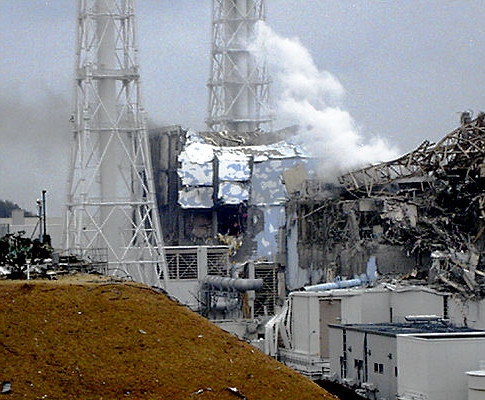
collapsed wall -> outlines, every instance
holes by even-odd
[[[289,273],[288,284],[294,288],[309,283],[331,279],[336,276],[350,276],[365,272],[369,261],[375,260],[378,271],[381,275],[401,276],[406,275],[447,286],[468,296],[483,295],[484,266],[481,257],[484,250],[485,160],[485,132],[484,115],[480,114],[475,120],[464,123],[436,144],[425,142],[415,150],[395,160],[348,173],[339,178],[341,186],[335,187],[332,193],[310,195],[308,190],[295,190],[286,206],[287,216],[287,253],[297,259],[297,270]]]

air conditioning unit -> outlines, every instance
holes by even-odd
[[[355,379],[351,378],[346,378],[342,379],[342,384],[350,386],[354,386],[356,383]]]
[[[376,390],[376,385],[374,383],[368,382],[363,382],[361,385],[362,388],[367,390],[370,391]]]

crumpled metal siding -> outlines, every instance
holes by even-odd
[[[183,152],[179,156],[183,157],[192,162],[202,164],[213,161],[214,155],[214,146],[204,143],[200,142],[200,140],[193,136],[189,138],[190,142],[187,142]]]
[[[179,156],[178,159],[182,166],[178,170],[178,174],[181,179],[184,186],[211,186],[213,183],[213,178],[214,170],[213,166],[214,154],[213,146],[198,142],[193,142],[186,145],[186,146]]]
[[[179,192],[178,201],[182,208],[197,208],[201,209],[213,207],[213,187],[183,187]]]
[[[181,164],[181,168],[178,170],[178,174],[184,186],[212,186],[213,182],[213,166],[212,162],[204,164],[193,163],[186,160],[182,160]]]
[[[279,159],[306,158],[307,155],[298,145],[285,142],[279,142],[274,144],[269,145],[257,146],[249,146],[246,148],[253,156],[255,162],[260,162],[265,161],[269,159]]]
[[[236,205],[249,200],[249,184],[245,183],[235,182],[220,182],[218,190],[218,198],[225,204]]]
[[[232,149],[227,149],[219,148],[216,155],[218,163],[218,179],[219,183],[218,190],[218,198],[223,204],[236,205],[249,200],[251,172],[250,162],[251,158],[248,156]]]
[[[237,181],[241,182],[245,181],[249,181],[251,177],[250,157],[243,155],[232,154],[227,152],[223,152],[222,154],[217,155],[218,163],[218,177],[220,181]]]
[[[259,206],[266,205],[279,205],[284,204],[287,197],[286,190],[282,180],[282,173],[287,169],[292,167],[298,163],[301,163],[301,159],[288,159],[272,160],[270,159],[266,161],[255,163],[253,167],[252,182],[251,204]]]
[[[178,172],[184,186],[179,192],[179,203],[182,208],[213,208],[214,189],[218,200],[224,205],[236,205],[244,202],[264,208],[265,228],[256,238],[258,245],[258,255],[276,254],[277,248],[277,234],[280,222],[284,221],[284,205],[287,195],[281,175],[285,170],[292,167],[306,158],[304,152],[296,145],[285,142],[281,142],[270,145],[238,147],[231,147],[215,146],[204,143],[200,136],[195,132],[191,132],[186,145],[179,157],[181,165]],[[217,158],[217,182],[218,186],[213,188],[214,182],[214,162]]]
[[[264,217],[264,229],[255,236],[255,238],[257,245],[257,257],[265,257],[270,260],[278,253],[278,233],[279,227],[285,225],[285,206],[268,206],[261,207]]]

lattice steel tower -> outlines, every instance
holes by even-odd
[[[269,98],[269,81],[265,65],[257,61],[255,55],[247,49],[254,37],[258,21],[265,21],[265,0],[213,0],[212,29],[212,52],[211,73],[208,84],[209,92],[209,108],[206,122],[210,130],[216,131],[247,132],[258,130],[270,125],[271,117]]]
[[[133,0],[78,0],[78,15],[76,67],[75,111],[73,115],[74,135],[69,180],[65,241],[65,249],[90,255],[95,249],[107,249],[109,270],[114,274],[128,275],[136,281],[153,285],[160,285],[160,273],[166,271],[162,239],[156,204],[148,141],[140,100],[140,85],[135,34],[135,20]]]

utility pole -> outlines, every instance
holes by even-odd
[[[41,244],[42,242],[43,235],[42,228],[43,224],[42,223],[42,211],[43,207],[41,198],[36,200],[38,215],[38,224],[39,230],[38,239]]]
[[[271,125],[272,118],[269,101],[269,88],[270,84],[265,65],[260,65],[249,49],[250,43],[255,39],[257,23],[265,20],[265,0],[213,0],[212,21],[212,55],[210,79],[207,85],[209,89],[209,99],[208,116],[206,123],[211,131],[228,131],[229,134],[234,133],[252,132]]]
[[[168,279],[158,212],[156,202],[147,131],[142,108],[139,69],[135,39],[135,17],[133,0],[78,0],[76,67],[75,72],[75,109],[71,119],[73,123],[73,138],[66,217],[65,250],[84,254],[107,248],[109,272],[113,274],[127,275],[136,281],[155,286],[161,286],[161,278]]]
[[[47,232],[47,227],[46,206],[46,196],[47,190],[43,189],[45,190],[42,190],[42,219],[43,223],[42,236],[42,243],[46,243],[50,245],[51,243],[50,238]]]

